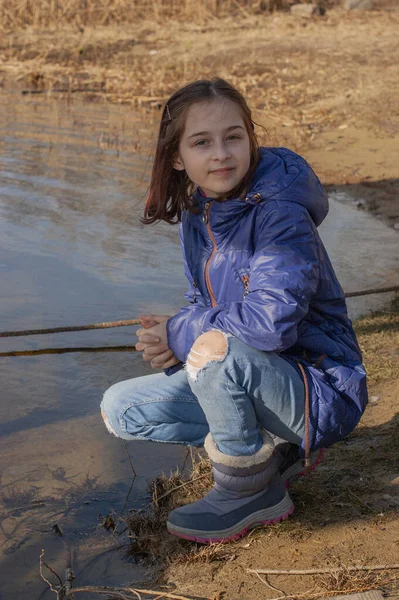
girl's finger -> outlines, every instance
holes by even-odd
[[[167,350],[167,351],[161,354],[160,354],[151,360],[151,366],[154,368],[161,368],[163,364],[173,356],[173,352],[171,350]]]
[[[155,346],[165,346],[165,350],[167,348],[166,344],[153,344],[147,343],[137,342],[135,346],[136,350],[140,352],[145,351],[147,348]]]
[[[161,365],[160,368],[165,369],[176,365],[181,361],[174,356],[173,357]]]
[[[139,315],[140,322],[141,321],[149,322],[150,321],[156,324],[162,323],[170,318],[170,315],[157,315],[152,314],[148,315]]]
[[[135,346],[135,349],[140,352],[147,352],[148,347],[149,348],[160,348],[160,349],[157,353],[157,351],[151,353],[154,354],[159,353],[165,350],[166,350],[167,346],[162,344],[153,344],[137,342]]]
[[[169,350],[166,352],[162,352],[155,355],[147,353],[145,350],[143,353],[143,360],[147,362],[151,362],[151,365],[154,360],[157,361],[158,359],[158,357],[166,355],[164,356],[166,357],[161,360],[165,360],[165,358],[169,358],[169,354],[168,356],[166,356],[167,352],[172,352]]]
[[[143,330],[139,330],[137,331],[137,335],[139,338],[139,342],[152,344],[161,342],[159,337],[149,333],[145,333],[145,332],[144,328]]]
[[[143,328],[148,329],[156,325],[157,323],[154,321],[149,321],[151,320],[145,321],[146,320],[141,320],[141,324]]]
[[[144,354],[145,354],[152,357],[153,358],[165,352],[169,349],[167,345],[151,345],[144,348]]]
[[[139,317],[142,327],[146,329],[150,328],[158,324],[158,322],[155,317],[154,315],[139,315]]]

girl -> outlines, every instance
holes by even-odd
[[[347,314],[343,293],[316,229],[328,213],[327,199],[320,182],[305,160],[285,148],[259,148],[250,111],[242,95],[223,79],[194,81],[171,96],[163,111],[144,221],[148,224],[163,220],[169,223],[179,222],[190,304],[173,316],[142,315],[137,347],[154,368],[163,368],[164,372],[119,383],[107,390],[102,403],[103,418],[110,432],[122,438],[172,442],[205,447],[213,466],[214,488],[201,500],[171,512],[167,526],[172,535],[205,543],[238,539],[255,525],[275,523],[288,517],[294,508],[284,483],[316,465],[321,450],[348,435],[358,423],[367,402],[366,378],[357,341]]]

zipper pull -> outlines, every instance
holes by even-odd
[[[242,281],[244,285],[244,293],[243,295],[244,297],[248,295],[249,289],[249,276],[247,275],[243,275],[241,278]]]
[[[193,283],[193,297],[192,304],[198,303],[197,302],[197,285],[194,280]]]
[[[210,201],[204,204],[204,211],[202,219],[205,224],[208,224],[209,218]]]

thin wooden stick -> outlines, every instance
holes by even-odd
[[[286,570],[270,569],[247,569],[248,573],[260,574],[287,575],[307,575],[325,573],[333,573],[342,569],[342,567],[333,568],[313,569],[290,569]],[[365,571],[386,570],[399,569],[399,564],[388,564],[386,565],[374,565],[352,566],[344,567],[344,571]]]
[[[361,296],[373,294],[391,292],[395,291],[399,291],[399,285],[394,285],[396,286],[390,286],[382,288],[376,288],[355,292],[350,292],[345,294],[346,299],[347,298]]]
[[[137,474],[132,463],[131,458],[128,451],[126,443],[126,440],[123,439],[123,443],[125,452],[127,457],[130,464],[130,466],[134,476],[135,478],[137,475]]]
[[[343,594],[348,595],[356,593],[360,593],[372,590],[376,588],[375,584],[372,585],[348,589],[346,590],[338,590],[322,591],[315,593],[306,592],[303,594],[289,594],[286,596],[279,596],[267,600],[294,600],[312,598],[324,598],[328,596],[342,596]]]
[[[45,329],[25,330],[18,331],[0,332],[0,337],[11,337],[48,334],[66,332],[100,329],[136,325],[142,324],[141,323],[140,319],[133,319],[129,320],[124,320],[99,323],[77,326],[73,326],[50,328]],[[399,291],[399,285],[395,285],[381,288],[374,288],[355,292],[351,292],[344,294],[347,298],[373,294]]]
[[[105,346],[103,347],[85,347],[51,348],[47,348],[36,350],[8,351],[10,352],[0,352],[0,357],[30,356],[53,354],[78,353],[89,353],[112,352],[133,352],[137,349],[133,346]]]
[[[174,594],[157,590],[152,590],[133,588],[116,587],[102,586],[83,586],[85,587],[75,588],[73,590],[74,593],[83,592],[93,592],[101,594],[105,594],[118,593],[123,594],[123,593],[151,595],[157,595],[161,598],[168,598],[174,600],[192,600],[188,597]]]
[[[260,580],[263,583],[268,587],[273,590],[281,593],[283,595],[280,597],[286,597],[287,595],[284,591],[274,586],[267,580],[267,576],[263,577],[258,573],[256,573],[257,576]]]
[[[137,599],[142,600],[140,595],[137,591],[132,589],[130,590],[124,590],[125,594],[119,588],[104,587],[100,586],[88,586],[80,588],[75,588],[73,591],[74,593],[79,592],[92,592],[97,593],[103,595],[109,595],[111,594],[116,595],[123,600],[131,600],[132,596],[126,597],[125,593],[134,594]]]
[[[141,324],[140,319],[131,319],[129,320],[123,320],[106,322],[83,325],[75,326],[58,327],[52,328],[40,329],[24,330],[18,331],[0,332],[0,337],[12,337],[33,335],[37,335],[57,333],[65,332],[89,330],[110,328],[128,326],[137,325]]]
[[[57,600],[59,600],[59,592],[55,589],[53,587],[50,581],[44,576],[43,571],[43,566],[46,566],[48,569],[48,565],[47,565],[43,562],[44,550],[43,548],[39,559],[39,568],[40,576],[45,583],[49,586],[50,591],[54,592],[57,596]],[[59,580],[61,579],[57,576]]]

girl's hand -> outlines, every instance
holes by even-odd
[[[139,341],[136,345],[136,349],[143,352],[143,359],[151,363],[152,368],[167,368],[175,365],[180,362],[169,348],[167,344],[166,320],[171,317],[167,315],[139,315],[143,328],[136,331]]]
[[[166,322],[170,317],[167,315],[140,315],[140,318],[143,328],[138,329],[136,333],[139,339],[139,343],[136,345],[136,349],[140,351],[145,349],[146,345],[163,345],[167,347],[167,339]]]
[[[152,314],[148,315],[139,315],[142,327],[147,330],[152,329],[157,325],[164,323],[165,329],[160,328],[159,332],[148,332],[148,336],[141,328],[136,332],[140,339],[144,334],[144,338],[140,341],[147,343],[152,343],[152,337],[158,338],[159,337],[158,333],[162,333],[164,336],[164,342],[167,343],[166,328],[166,322],[170,317],[170,315],[155,315]],[[158,343],[158,339],[157,341],[154,343]]]
[[[169,319],[171,315],[158,315],[150,314],[148,315],[139,315],[139,318],[141,322],[142,327],[146,329],[150,328],[160,323]]]
[[[152,368],[157,369],[165,369],[176,365],[181,361],[174,356],[173,351],[168,348],[166,351],[154,357],[150,360]],[[148,360],[150,359],[146,359],[147,355],[148,357],[152,356],[143,352],[143,359]]]

